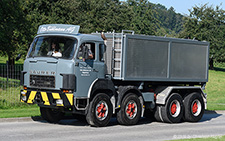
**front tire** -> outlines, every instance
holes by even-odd
[[[202,117],[204,113],[205,105],[204,107],[204,102],[202,96],[198,93],[193,93],[189,95],[184,98],[184,103],[185,109],[184,116],[184,120],[190,122],[198,122]]]
[[[57,123],[63,118],[64,114],[64,113],[57,109],[53,109],[49,108],[40,107],[40,111],[42,118],[51,123]]]
[[[136,94],[130,93],[126,95],[122,101],[121,107],[117,114],[117,120],[120,124],[127,125],[132,125],[136,124],[139,120],[141,116],[141,104],[139,99]]]
[[[103,93],[98,93],[90,103],[88,111],[86,117],[87,122],[91,125],[93,126],[100,127],[106,126],[109,122],[112,116],[112,114],[113,110],[111,101],[109,96]]]

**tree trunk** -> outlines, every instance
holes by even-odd
[[[14,75],[15,69],[15,62],[14,58],[13,58],[10,56],[8,56],[7,67],[7,80],[9,78],[13,78],[11,79],[15,78],[15,73]]]
[[[214,70],[213,58],[210,58],[209,64],[209,68],[210,70]]]

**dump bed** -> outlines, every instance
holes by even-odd
[[[117,33],[106,33],[105,35],[107,39],[106,60],[107,69],[107,73],[112,75],[114,79],[122,80],[141,81],[159,81],[182,82],[208,82],[208,74],[209,42],[202,42],[194,40],[186,39],[168,38],[152,36]]]

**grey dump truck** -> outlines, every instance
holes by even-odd
[[[93,126],[105,126],[109,123],[112,116],[115,115],[119,124],[128,125],[132,125],[137,123],[142,116],[153,117],[158,121],[170,123],[177,123],[182,121],[195,122],[199,121],[202,117],[206,106],[206,95],[203,90],[208,80],[209,43],[193,40],[151,36],[143,35],[137,35],[132,31],[123,30],[122,33],[108,32],[104,34],[100,33],[86,34],[80,34],[79,31],[80,26],[75,25],[55,24],[50,24],[46,25],[41,25],[29,49],[21,76],[21,85],[23,85],[20,96],[21,102],[32,104],[39,104],[41,115],[45,120],[55,123],[62,119],[64,113],[71,113],[76,117],[84,117],[89,124]]]

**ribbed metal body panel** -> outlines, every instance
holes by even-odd
[[[135,81],[154,81],[177,82],[208,82],[208,74],[209,42],[202,42],[188,39],[168,38],[152,36],[141,35],[137,35],[118,33],[106,33],[105,35],[107,39],[106,47],[106,52],[107,60],[106,58],[107,73],[112,75],[114,79],[118,80]]]

